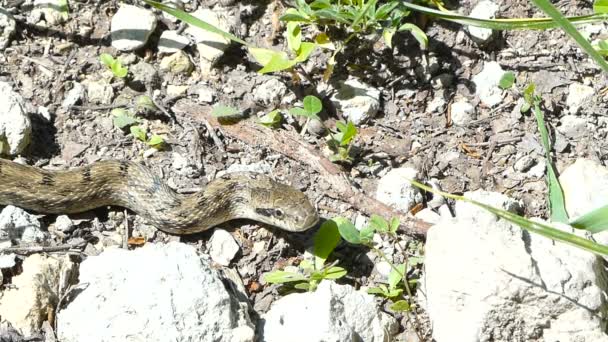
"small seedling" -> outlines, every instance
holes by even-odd
[[[112,109],[113,121],[114,126],[120,129],[124,129],[128,128],[133,125],[140,124],[141,120],[133,115],[132,113],[125,109],[121,108]]]
[[[281,112],[278,110],[273,110],[265,115],[259,119],[259,123],[267,127],[274,128],[278,127],[281,123],[283,118]]]
[[[165,143],[164,139],[161,136],[153,134],[149,139],[145,130],[139,126],[131,126],[130,129],[131,134],[137,139],[143,142],[149,146],[153,147],[157,149],[161,149]]]
[[[299,266],[299,272],[293,272],[277,270],[265,274],[264,279],[269,283],[281,284],[292,283],[295,289],[310,291],[314,291],[318,285],[323,280],[333,280],[338,279],[346,275],[347,271],[343,268],[335,265],[337,263],[325,264],[328,257],[340,241],[340,236],[337,224],[331,220],[324,222],[314,237],[314,248],[313,253],[315,257],[314,263],[304,259]]]
[[[110,69],[115,77],[121,78],[125,78],[127,76],[128,72],[128,68],[122,66],[122,65],[119,60],[106,53],[104,53],[100,55],[100,61]]]
[[[502,89],[510,89],[513,85],[515,82],[515,75],[513,72],[509,71],[504,73],[499,82],[499,87]]]
[[[323,122],[317,114],[321,112],[323,108],[321,100],[314,96],[309,95],[304,98],[303,103],[303,107],[295,107],[290,109],[289,113],[293,115],[302,116],[311,119],[318,120],[323,126],[329,136],[327,143],[328,147],[332,150],[333,154],[329,159],[333,161],[351,162],[352,160],[350,153],[353,140],[357,133],[357,129],[352,122],[342,123],[344,122],[336,122],[336,131],[334,132],[326,127]]]

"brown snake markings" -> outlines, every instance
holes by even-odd
[[[101,161],[82,168],[64,171],[49,171],[0,159],[0,205],[13,205],[43,213],[64,214],[86,211],[97,207],[115,205],[129,208],[161,230],[175,234],[189,234],[203,231],[226,221],[239,218],[251,219],[290,231],[303,231],[315,225],[318,220],[317,212],[303,193],[291,187],[274,181],[263,175],[251,173],[237,173],[227,174],[211,182],[199,192],[191,195],[182,195],[175,192],[143,165],[125,161]]]

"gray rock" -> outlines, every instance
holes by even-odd
[[[391,341],[396,333],[398,325],[394,318],[380,310],[374,297],[362,291],[357,291],[350,285],[340,285],[330,281],[322,281],[315,292],[299,293],[291,294],[278,299],[264,316],[265,324],[263,328],[262,341],[269,342],[298,341],[355,341],[378,342]]]
[[[87,258],[81,265],[79,283],[87,286],[57,317],[57,329],[58,339],[65,342],[84,341],[134,340],[143,341],[254,341],[253,325],[248,316],[246,304],[239,302],[228,293],[217,272],[209,266],[208,262],[201,258],[194,247],[175,242],[164,244],[147,244],[138,250],[109,249],[97,256]]]
[[[68,12],[67,3],[63,1],[59,0],[34,0],[34,8],[31,12],[28,19],[29,22],[40,25],[40,19],[44,18],[44,24],[41,25],[48,27],[58,25],[66,21],[68,17]]]
[[[190,25],[186,28],[185,32],[193,37],[200,55],[201,68],[206,69],[210,68],[222,56],[224,52],[230,45],[231,41],[217,34]],[[224,9],[218,8],[212,9],[201,8],[190,14],[226,32],[235,33],[237,29],[237,18]]]
[[[472,80],[476,88],[476,94],[485,105],[489,107],[492,107],[499,104],[502,100],[502,95],[503,91],[498,86],[500,80],[505,72],[501,67],[499,63],[493,61],[491,62],[485,62],[484,65],[483,70],[472,78]]]
[[[567,137],[572,139],[576,139],[581,137],[587,134],[587,121],[585,118],[573,115],[566,115],[560,118],[561,125],[557,128],[559,132],[563,134]]]
[[[213,234],[209,242],[210,246],[209,254],[213,261],[223,266],[228,266],[232,260],[238,252],[240,248],[235,240],[230,233],[225,230],[221,229],[215,229]]]
[[[447,103],[447,102],[442,92],[441,92],[437,94],[436,94],[434,98],[429,102],[428,101],[426,111],[429,113],[439,112],[443,112]]]
[[[408,180],[416,180],[418,173],[418,171],[412,168],[395,168],[390,171],[379,180],[376,194],[376,198],[380,201],[397,209],[406,212],[408,211],[418,203],[422,202],[423,197],[419,189],[412,185]]]
[[[17,240],[24,244],[39,244],[47,241],[50,237],[49,233],[42,229],[41,225],[37,217],[28,213],[22,209],[8,204],[0,213],[0,242],[3,241]]]
[[[525,155],[517,160],[514,165],[514,169],[519,172],[526,172],[531,169],[530,168],[536,164],[536,163],[535,159],[528,155]]]
[[[571,84],[568,88],[568,95],[566,101],[568,107],[571,114],[577,114],[579,111],[581,106],[592,99],[595,94],[593,87],[587,86],[576,82]]]
[[[263,105],[268,106],[273,106],[278,105],[281,101],[282,97],[287,93],[287,86],[276,78],[272,78],[262,84],[254,89],[253,93],[255,101]]]
[[[179,34],[178,31],[172,30],[163,31],[159,39],[158,45],[158,49],[160,53],[168,54],[173,53],[180,51],[184,48],[190,44],[190,42],[188,38]]]
[[[465,126],[467,125],[476,119],[475,107],[465,99],[462,99],[451,104],[451,118],[454,125],[459,126]]]
[[[573,220],[591,211],[604,206],[608,204],[608,169],[598,161],[586,159],[577,159],[574,163],[566,168],[561,174],[559,178],[564,194],[566,209],[571,219]],[[604,231],[593,235],[595,241],[608,246],[608,232]]]
[[[75,225],[73,221],[66,215],[61,215],[56,218],[56,220],[54,226],[56,230],[63,232],[68,232],[74,229]]]
[[[10,16],[8,14],[1,6],[0,9],[0,52],[4,51],[10,44],[12,38],[16,31],[16,23],[14,19]]]
[[[23,98],[18,93],[14,92],[9,83],[4,82],[0,82],[0,154],[6,154],[13,155],[20,154],[26,148],[30,141],[31,137],[31,122],[28,114],[25,108],[25,104]]]
[[[483,0],[478,2],[472,10],[469,16],[481,19],[494,19],[499,7],[497,4],[492,1],[487,0]],[[479,44],[485,44],[492,38],[493,34],[493,30],[486,28],[477,27],[473,26],[468,26],[467,28],[470,35],[473,40]]]
[[[344,81],[340,81],[336,94],[331,97],[331,101],[338,110],[340,110],[343,116],[357,125],[363,124],[376,115],[380,107],[380,92],[379,90],[359,81],[355,79],[351,79]]]
[[[140,90],[149,89],[154,89],[160,82],[160,78],[156,69],[154,66],[148,63],[142,61],[130,67],[130,70],[133,75],[130,85],[136,89]]]
[[[193,94],[198,96],[198,102],[203,103],[212,103],[215,96],[213,89],[206,85],[199,84],[193,86],[188,90],[188,94]]]
[[[426,273],[419,293],[421,301],[429,315],[433,329],[433,338],[437,341],[522,341],[537,340],[556,341],[560,340],[601,341],[606,339],[603,333],[601,318],[594,313],[608,309],[603,301],[601,284],[606,284],[607,280],[599,258],[592,254],[535,234],[524,233],[521,229],[471,204],[459,201],[456,205],[456,219],[445,218],[428,231],[425,258]],[[513,212],[518,207],[518,203],[501,194],[479,191],[465,194],[470,198]],[[564,226],[556,227],[571,232],[571,228]]]
[[[22,266],[23,272],[12,279],[12,285],[4,290],[0,299],[0,316],[21,333],[27,336],[37,334],[43,322],[52,314],[51,309],[57,306],[59,297],[66,289],[65,279],[70,279],[75,270],[75,266],[68,255],[60,256],[46,256],[39,254],[34,254],[24,260]]]
[[[194,68],[194,65],[187,54],[183,51],[179,51],[169,56],[163,57],[160,63],[160,69],[171,72],[173,74],[190,74]]]
[[[110,104],[114,96],[114,91],[112,87],[107,80],[85,80],[82,82],[87,92],[87,97],[89,102],[103,104]]]
[[[144,46],[156,27],[157,22],[154,14],[150,11],[138,6],[122,4],[113,17],[111,23],[111,28],[112,46],[121,51],[132,51]]]

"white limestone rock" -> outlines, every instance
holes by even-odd
[[[208,262],[200,257],[194,247],[176,242],[165,244],[147,244],[138,250],[109,249],[97,256],[89,257],[81,265],[79,282],[88,286],[57,316],[57,327],[58,339],[64,342],[91,341],[254,341],[253,325],[248,316],[247,305],[231,297],[216,271],[209,266]]]
[[[153,12],[142,7],[124,4],[122,4],[112,18],[111,25],[111,30],[112,46],[121,51],[132,51],[142,47],[146,44],[148,39],[156,27],[157,22],[156,17]]]
[[[11,85],[6,82],[0,82],[0,154],[16,155],[22,153],[29,143],[31,139],[31,133],[32,129],[30,119],[25,107],[24,101],[21,95],[14,91]]]

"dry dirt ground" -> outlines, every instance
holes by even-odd
[[[256,136],[256,123],[221,127],[209,114],[210,106],[193,105],[188,94],[177,98],[167,95],[167,85],[207,86],[216,96],[214,102],[239,108],[254,116],[270,111],[252,99],[252,90],[272,77],[283,82],[294,95],[291,106],[305,95],[315,93],[315,86],[306,81],[296,82],[291,73],[257,74],[258,67],[240,46],[233,46],[208,76],[196,70],[190,77],[160,72],[156,33],[145,48],[133,53],[120,53],[111,47],[110,22],[119,5],[117,1],[89,2],[70,2],[70,19],[64,24],[51,28],[36,27],[25,20],[32,5],[31,1],[5,0],[1,4],[18,18],[17,34],[10,47],[3,52],[0,79],[10,82],[25,99],[33,114],[41,106],[49,109],[51,120],[32,114],[34,125],[33,141],[24,156],[30,164],[60,168],[82,166],[101,159],[116,158],[143,162],[161,175],[172,187],[185,192],[202,186],[218,172],[234,164],[269,164],[276,178],[303,190],[318,205],[322,217],[329,218],[339,215],[354,218],[358,212],[369,215],[374,206],[354,202],[333,188],[336,177],[349,176],[352,187],[373,199],[378,178],[394,166],[411,165],[422,171],[422,180],[436,179],[444,191],[459,193],[482,188],[503,193],[523,201],[526,215],[547,217],[545,178],[525,178],[512,168],[525,155],[539,162],[544,159],[534,117],[530,113],[519,115],[513,113],[524,85],[534,80],[543,98],[546,118],[557,146],[555,156],[558,169],[581,156],[604,160],[606,155],[606,128],[603,110],[590,103],[587,116],[595,127],[574,140],[556,133],[571,82],[592,82],[596,89],[601,89],[604,80],[598,67],[559,30],[500,32],[484,47],[477,46],[459,25],[418,17],[431,42],[428,51],[421,51],[416,41],[407,33],[397,35],[394,48],[390,49],[375,36],[362,37],[352,42],[341,56],[331,82],[353,76],[381,90],[382,101],[380,113],[362,128],[355,142],[358,152],[352,164],[314,165],[306,154],[298,152],[300,142],[312,148],[312,155],[322,155],[323,139],[313,134],[298,135],[304,122],[296,119],[267,135]],[[147,146],[114,126],[110,112],[113,106],[102,106],[84,101],[65,111],[60,106],[73,81],[80,81],[107,70],[98,60],[101,52],[147,62],[155,71],[145,89],[137,89],[120,81],[114,83],[114,104],[120,104],[148,91],[156,92],[156,102],[167,111],[156,110],[141,117],[150,131],[163,136],[167,143],[164,149],[144,158]],[[298,263],[314,232],[287,234],[248,222],[227,223],[242,248],[234,263],[244,282],[256,310],[263,313],[277,295],[276,287],[260,285],[261,274],[279,267]],[[516,87],[506,91],[502,103],[495,108],[477,107],[477,120],[463,127],[450,125],[449,105],[455,98],[464,96],[478,104],[471,78],[480,71],[486,61],[496,61],[517,75]],[[243,38],[264,47],[281,48],[285,42],[279,33],[270,44],[268,38],[275,34],[269,20],[274,4],[262,1],[243,1],[230,4],[248,11],[240,11]],[[76,230],[55,243],[66,243],[78,238],[95,240],[123,229],[125,211],[119,208],[102,208],[84,216]],[[345,260],[350,275],[341,281],[353,284],[365,284],[373,268],[365,249],[341,246],[336,257]],[[204,248],[210,232],[184,237],[169,236],[146,225],[132,214],[127,213],[132,236],[142,236],[147,241],[182,240]],[[501,17],[529,17],[540,15],[527,0],[503,1],[499,12]],[[560,1],[557,6],[566,14],[590,13],[590,1]],[[320,82],[322,64],[327,56],[315,56],[306,66],[313,81]],[[434,86],[430,79],[441,74],[451,75],[451,82],[443,87]],[[444,96],[445,104],[439,111],[429,112],[430,101],[439,96]],[[446,5],[467,14],[473,4],[463,1]],[[188,162],[179,172],[173,165],[176,155]],[[177,26],[169,21],[162,21],[156,31]],[[254,253],[253,244],[265,240],[265,249]],[[191,47],[184,50],[198,62],[197,50]],[[336,114],[329,110],[322,114],[329,120],[335,119]],[[218,1],[210,0],[200,5],[206,8]],[[250,38],[248,31],[256,27],[256,35]],[[285,140],[273,143],[268,137]],[[52,215],[44,219],[53,223]]]

